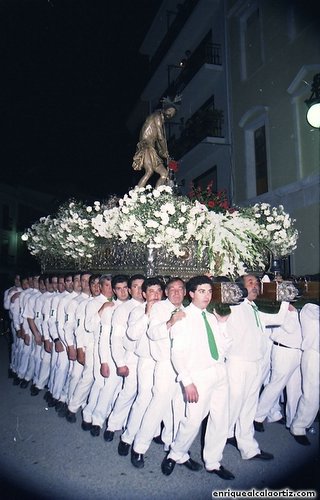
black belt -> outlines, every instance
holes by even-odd
[[[291,347],[287,346],[275,341],[273,341],[273,344],[278,346],[286,348],[290,348],[291,350]]]

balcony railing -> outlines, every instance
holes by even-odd
[[[188,18],[189,18],[193,10],[198,3],[199,0],[186,0],[180,4],[179,9],[174,20],[170,25],[166,34],[159,46],[150,63],[150,75],[152,75],[171,46],[176,38],[178,33],[181,31]]]
[[[182,92],[187,85],[204,64],[212,64],[221,66],[222,62],[221,48],[221,44],[215,44],[207,41],[205,44],[199,46],[195,52],[190,57],[184,61],[185,65],[175,80],[171,78],[173,70],[181,67],[173,65],[168,65],[168,87],[163,95],[173,96]]]
[[[204,108],[206,109],[201,109],[190,118],[186,123],[179,138],[172,136],[168,142],[168,146],[171,156],[176,159],[179,159],[207,137],[216,137],[220,138],[224,137],[223,132],[224,114],[222,110]]]

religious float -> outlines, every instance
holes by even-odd
[[[234,282],[235,278],[249,272],[254,272],[262,276],[270,266],[270,256],[284,259],[295,250],[299,233],[294,227],[294,222],[284,210],[284,206],[272,207],[266,202],[243,208],[229,207],[225,193],[213,193],[211,184],[204,190],[193,188],[188,196],[177,195],[173,186],[163,185],[154,188],[149,184],[144,187],[135,186],[122,198],[111,196],[105,202],[95,201],[90,207],[81,201],[71,200],[60,206],[56,214],[43,217],[26,230],[22,237],[31,253],[40,261],[42,272],[90,269],[95,272],[116,274],[121,273],[132,274],[140,272],[148,276],[161,276],[165,280],[172,276],[180,276],[185,279],[204,273],[220,278],[214,289],[215,300],[224,303],[237,303],[243,295]],[[267,301],[292,300],[300,293],[291,281],[280,284],[264,284],[263,292]]]

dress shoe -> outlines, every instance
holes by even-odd
[[[20,385],[21,381],[22,383],[22,379],[20,379],[17,375],[13,380],[13,385]]]
[[[55,407],[58,402],[58,400],[52,397],[48,402],[48,407]]]
[[[68,407],[66,403],[63,403],[63,405],[61,407],[58,411],[58,415],[61,419],[62,418],[66,417],[68,411]]]
[[[67,410],[66,416],[66,420],[70,423],[75,423],[76,421],[76,415],[75,413],[70,411],[71,410]]]
[[[234,479],[235,477],[231,472],[226,469],[221,465],[219,468],[219,469],[208,470],[209,473],[213,473],[219,476],[221,479],[228,480]]]
[[[30,390],[30,392],[31,396],[35,396],[39,394],[40,390],[40,389],[33,385]]]
[[[113,440],[114,436],[114,432],[112,431],[110,431],[106,429],[104,432],[104,436],[103,436],[105,441],[110,442]]]
[[[181,464],[182,465],[186,466],[189,470],[196,471],[198,471],[202,469],[203,468],[201,464],[197,462],[190,458],[187,461]]]
[[[100,426],[96,425],[91,425],[90,434],[94,437],[98,437],[100,434],[101,429]]]
[[[262,450],[260,450],[260,453],[259,453],[254,456],[249,459],[251,460],[271,460],[275,457],[270,453],[266,452]]]
[[[298,443],[305,446],[311,445],[311,443],[306,435],[296,435],[292,434],[292,435],[297,443]]]
[[[277,423],[282,425],[285,425],[286,423],[286,421],[284,417],[281,418],[273,423]]]
[[[255,431],[260,432],[264,432],[264,426],[262,422],[259,422],[255,421],[253,422]]]
[[[162,473],[167,476],[169,476],[173,471],[176,464],[176,463],[177,462],[172,459],[165,457],[162,462],[161,467]]]
[[[52,396],[50,392],[50,391],[46,391],[44,395],[44,400],[48,402],[51,398],[52,400]]]
[[[55,409],[58,413],[62,407],[63,407],[65,403],[61,402],[63,401],[58,401],[56,405],[55,404]]]
[[[11,368],[9,368],[8,371],[8,378],[14,378],[15,376],[15,374]]]
[[[125,442],[120,439],[118,446],[118,454],[122,456],[127,456],[129,452],[130,448],[131,445]]]
[[[228,444],[234,446],[236,449],[237,447],[237,442],[235,437],[230,437],[232,438],[227,438],[226,444]]]
[[[131,455],[131,462],[134,467],[139,468],[143,468],[144,466],[144,455],[142,454],[136,453],[132,448]]]
[[[163,445],[164,443],[161,437],[161,435],[159,435],[153,438],[153,442],[154,442],[158,444]]]
[[[24,389],[28,387],[29,383],[30,382],[24,379],[23,378],[20,384],[20,387]]]
[[[83,420],[81,424],[81,426],[82,430],[86,431],[90,431],[92,427],[92,423],[91,422],[87,422]]]

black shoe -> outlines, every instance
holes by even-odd
[[[96,425],[93,425],[91,424],[90,434],[94,437],[98,437],[100,434],[101,429],[100,426]]]
[[[61,419],[62,418],[66,417],[68,411],[68,407],[66,403],[63,403],[63,405],[61,407],[58,411],[58,415]]]
[[[125,442],[120,439],[118,446],[118,454],[122,456],[127,456],[129,452],[130,448],[131,445]]]
[[[9,368],[8,371],[8,378],[14,378],[15,376],[15,374],[11,368]]]
[[[264,432],[264,426],[262,422],[259,422],[255,421],[253,422],[255,431],[260,432]]]
[[[153,442],[154,442],[158,444],[162,445],[165,443],[162,440],[161,435],[159,435],[153,438]]]
[[[190,458],[187,461],[181,464],[182,465],[186,466],[189,470],[196,471],[198,471],[202,469],[204,467],[199,463]]]
[[[132,448],[131,455],[131,462],[134,467],[139,468],[143,468],[144,466],[144,455],[142,454],[136,453]]]
[[[110,431],[106,429],[104,432],[104,436],[103,436],[105,441],[109,442],[113,441],[114,436],[114,432],[112,431]]]
[[[172,459],[165,457],[162,462],[161,466],[161,470],[164,475],[169,476],[173,471],[176,464],[176,463],[177,462]]]
[[[83,420],[81,424],[81,426],[82,430],[86,431],[90,431],[92,427],[92,423],[91,422],[87,422]]]
[[[41,389],[39,389],[35,386],[33,385],[30,390],[30,392],[31,396],[35,396],[39,394],[40,390]]]
[[[48,407],[55,407],[58,402],[58,400],[52,397],[48,402]]]
[[[58,413],[61,409],[65,404],[64,402],[60,401],[59,400],[55,406],[55,409]]]
[[[22,383],[22,379],[20,379],[17,375],[13,380],[13,385],[20,385],[21,381]]]
[[[72,412],[69,410],[67,410],[66,415],[66,420],[70,423],[75,423],[76,421],[76,413]]]
[[[239,448],[237,446],[237,442],[235,437],[231,437],[233,438],[227,438],[226,444],[228,444],[234,446],[235,448]]]
[[[44,394],[44,400],[48,402],[48,401],[52,399],[52,396],[49,390]]]
[[[301,445],[307,446],[312,444],[311,443],[306,435],[296,435],[292,434],[293,438],[294,436],[295,441]]]
[[[24,389],[28,387],[29,383],[30,382],[26,380],[24,379],[23,379],[20,384],[20,387]]]
[[[209,473],[213,473],[219,476],[221,479],[228,480],[234,479],[235,477],[231,472],[226,469],[221,465],[219,468],[219,469],[208,470]]]
[[[266,452],[262,450],[260,450],[260,453],[255,455],[256,456],[251,457],[250,460],[271,460],[275,457],[270,453]]]

